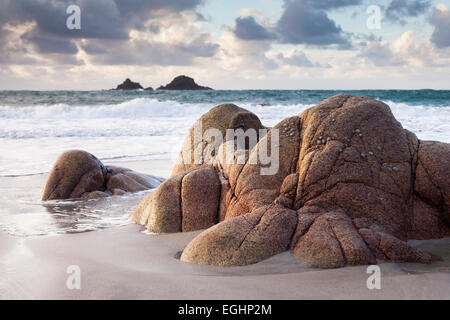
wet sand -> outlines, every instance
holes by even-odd
[[[413,245],[443,256],[443,260],[430,265],[381,263],[381,290],[368,290],[366,284],[367,277],[366,266],[349,267],[327,270],[310,269],[288,251],[256,264],[242,267],[224,268],[188,264],[175,259],[176,254],[199,232],[158,235],[150,235],[139,232],[143,229],[135,224],[123,227],[84,233],[35,237],[16,237],[0,231],[0,299],[450,299],[450,239],[422,241],[411,241]],[[81,267],[81,290],[67,290],[67,268],[70,264]]]

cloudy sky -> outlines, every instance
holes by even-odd
[[[176,75],[185,74],[194,77],[198,83],[220,89],[398,89],[421,88],[450,89],[450,0],[183,0],[0,0],[0,89],[78,89],[83,90],[112,88],[127,77],[144,85],[155,87],[168,82]],[[77,4],[81,11],[81,29],[67,29],[67,6]],[[377,20],[377,9],[370,6],[379,8],[380,16]]]

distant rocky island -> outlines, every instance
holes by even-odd
[[[123,83],[118,85],[115,90],[133,90],[144,89],[141,85],[140,83],[131,81],[128,77]]]
[[[208,87],[198,85],[193,78],[181,75],[174,78],[170,83],[165,86],[161,86],[156,89],[158,90],[214,90]],[[128,77],[124,82],[118,85],[115,90],[138,90],[142,89],[152,91],[153,89],[152,87],[148,87],[144,89],[144,88],[140,83],[131,81]]]
[[[165,86],[161,86],[156,90],[214,90],[211,88],[207,87],[198,85],[194,80],[195,79],[182,75],[174,78],[170,83]]]

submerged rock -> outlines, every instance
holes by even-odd
[[[431,256],[408,245],[408,239],[430,239],[450,236],[450,144],[418,140],[414,134],[402,128],[387,105],[368,97],[340,95],[330,98],[296,116],[285,119],[263,136],[258,136],[259,142],[248,153],[244,163],[229,164],[224,162],[221,153],[212,155],[208,165],[188,166],[176,165],[173,176],[142,201],[130,217],[154,232],[177,232],[208,228],[211,224],[218,223],[195,237],[181,254],[181,260],[191,263],[230,266],[254,263],[286,250],[292,250],[295,255],[313,267],[332,268],[348,265],[373,264],[377,259],[431,263]],[[249,161],[277,134],[279,135],[279,168],[274,174],[260,175],[267,163]],[[212,117],[214,125],[225,128],[230,127],[228,117]],[[244,127],[254,128],[258,122],[253,116],[245,116],[241,122]],[[209,141],[198,144],[201,151],[208,149]],[[192,131],[186,140],[191,141]]]
[[[195,83],[194,79],[183,75],[174,78],[170,83],[165,86],[161,86],[156,90],[213,90],[212,88],[201,86],[196,83]]]
[[[114,166],[105,166],[93,155],[87,152],[79,150],[71,150],[63,153],[58,159],[48,175],[44,188],[42,196],[42,201],[61,199],[75,199],[80,198],[89,199],[106,197],[112,195],[121,195],[127,192],[135,192],[155,188],[162,182],[161,178],[140,174],[128,169]]]
[[[143,88],[138,82],[134,82],[127,78],[123,83],[117,86],[115,90],[134,90],[143,89]]]

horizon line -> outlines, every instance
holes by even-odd
[[[279,89],[275,88],[267,89],[214,89],[212,90],[177,90],[155,89],[151,90],[139,89],[127,90],[105,89],[85,90],[87,89],[0,89],[0,92],[11,91],[15,91],[19,92],[30,91],[42,92],[51,91],[75,91],[84,92],[107,91],[130,92],[141,92],[166,91],[170,92],[171,91],[193,91],[197,92],[224,91],[423,91],[427,90],[434,91],[450,91],[450,88],[446,89],[422,88],[410,88],[406,89],[394,88],[389,89],[381,88],[376,88],[344,89],[340,88],[326,89],[323,88],[319,89],[308,89],[304,88],[294,89]]]

